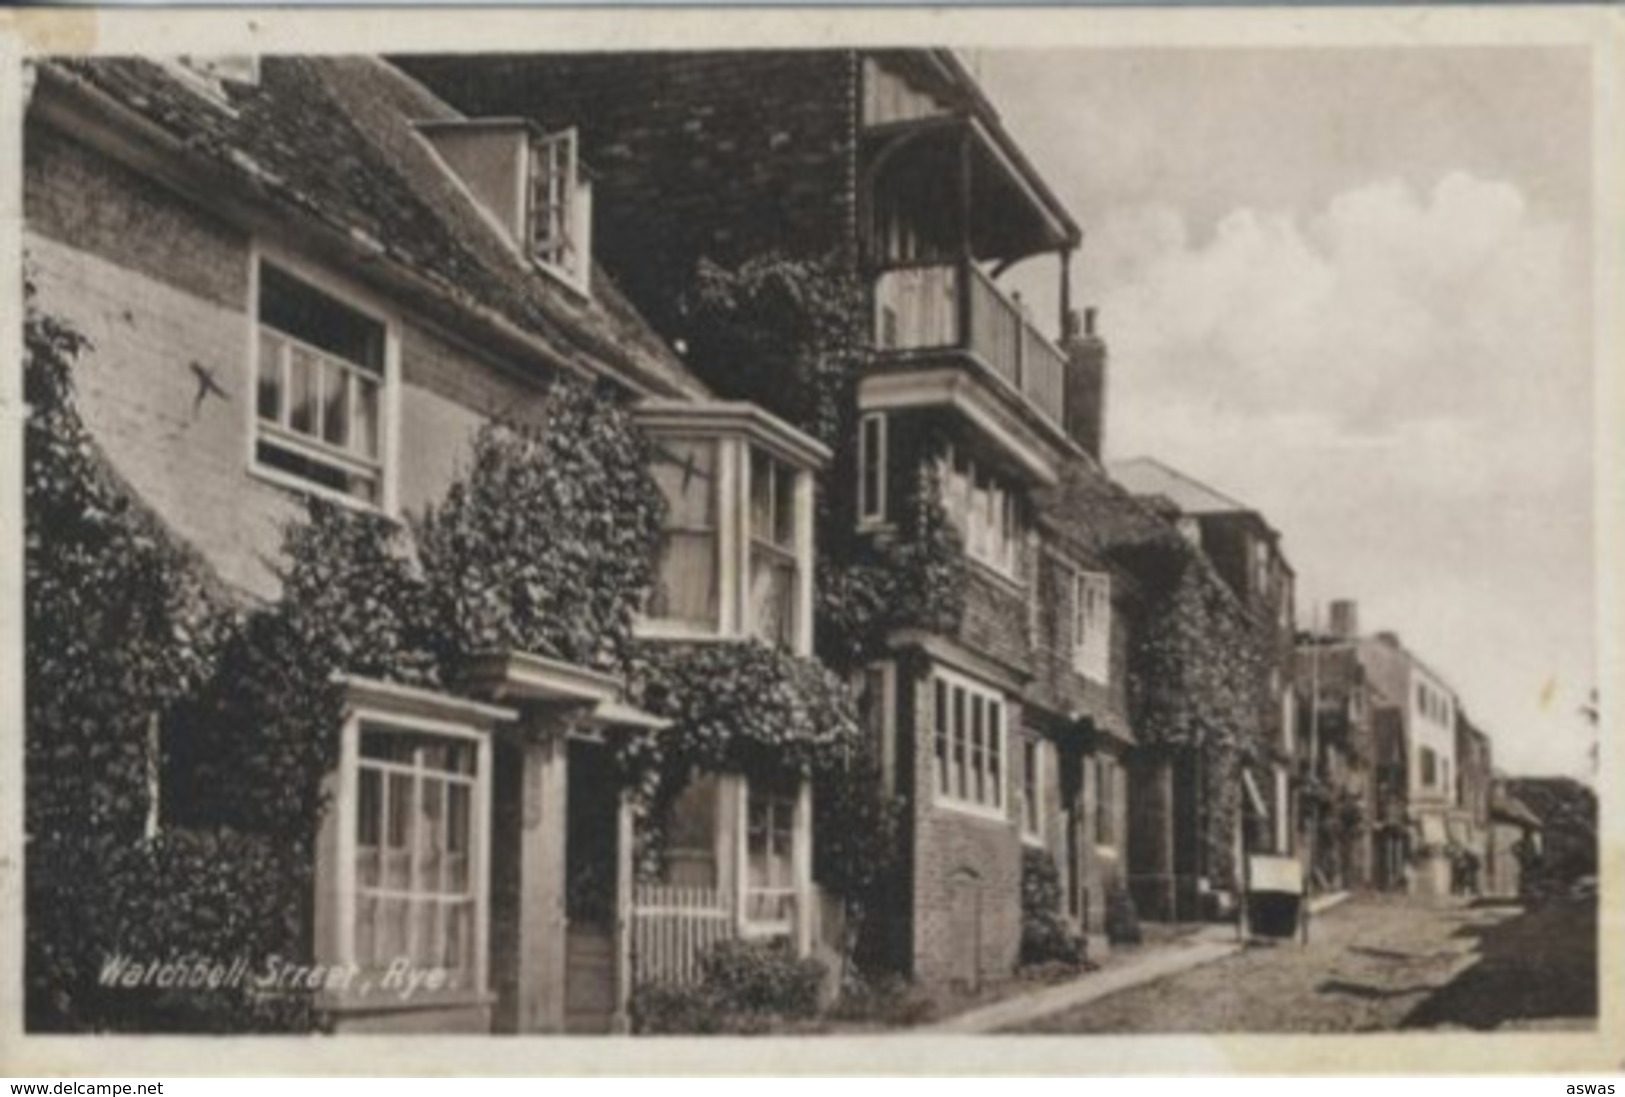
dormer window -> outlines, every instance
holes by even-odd
[[[527,222],[527,240],[533,260],[585,292],[588,286],[590,265],[591,190],[579,167],[577,132],[574,128],[533,138],[530,144]]]
[[[667,512],[660,554],[640,629],[646,635],[674,638],[755,639],[805,655],[811,648],[812,550],[812,470],[828,458],[826,449],[751,404],[651,402],[640,408],[640,421],[653,437],[655,454],[652,474],[666,498]]]
[[[418,129],[511,247],[543,271],[584,295],[590,291],[592,201],[591,187],[579,158],[579,138],[575,128],[544,133],[531,120],[515,117],[433,119],[416,123]]]

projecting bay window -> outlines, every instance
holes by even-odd
[[[327,784],[332,806],[325,816],[319,845],[316,920],[317,957],[320,962],[355,966],[361,982],[405,969],[435,974],[421,989],[430,997],[476,1003],[485,995],[489,908],[491,736],[494,725],[515,719],[513,711],[385,683],[346,679],[350,708],[341,734],[339,765]],[[343,1009],[345,992],[340,989],[332,1005]]]
[[[472,740],[412,732],[364,722],[361,729],[358,776],[355,957],[363,972],[383,972],[402,957],[417,967],[444,969],[452,987],[470,988],[474,980],[475,923],[483,909],[474,874],[475,803],[480,787],[476,743]]]
[[[659,442],[652,473],[665,498],[668,507],[654,584],[647,605],[647,615],[698,632],[715,632],[720,621],[718,442],[704,439],[669,439]]]
[[[932,679],[935,787],[936,803],[953,808],[1003,818],[1005,814],[1005,776],[1006,742],[1005,707],[1002,696],[955,674],[938,669]]]
[[[292,485],[374,505],[384,504],[384,465],[387,328],[385,323],[265,262],[258,268],[256,360],[256,410],[253,458],[255,470]]]
[[[749,404],[672,404],[651,402],[640,409],[640,418],[655,442],[652,473],[666,500],[667,511],[656,573],[639,627],[643,635],[670,638],[754,639],[805,654],[811,647],[812,469],[828,452]]]

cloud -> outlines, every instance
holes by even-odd
[[[1562,475],[1590,458],[1576,443],[1571,416],[1584,413],[1589,391],[1585,275],[1566,227],[1534,218],[1517,187],[1452,173],[1423,195],[1395,180],[1344,191],[1313,217],[1240,208],[1220,220],[1209,239],[1193,241],[1178,214],[1164,207],[1140,207],[1109,216],[1091,242],[1090,279],[1113,350],[1115,393],[1112,433],[1138,448],[1156,448],[1167,415],[1204,420],[1217,432],[1275,419],[1312,430],[1299,442],[1332,448],[1390,446],[1422,460],[1415,475],[1447,474],[1440,487],[1474,491],[1499,490],[1496,482],[1459,465],[1462,446],[1497,444],[1504,456],[1537,474]]]
[[[1568,224],[1545,218],[1509,183],[1456,173],[1423,190],[1392,180],[1346,189],[1312,213],[1242,208],[1232,211],[1199,238],[1170,206],[1144,205],[1108,213],[1090,235],[1084,299],[1097,301],[1112,357],[1107,438],[1113,457],[1150,452],[1259,508],[1282,533],[1300,579],[1300,606],[1344,595],[1360,599],[1366,628],[1396,628],[1458,684],[1472,712],[1498,732],[1498,750],[1515,772],[1567,768],[1584,750],[1572,727],[1556,727],[1529,702],[1537,685],[1555,674],[1579,684],[1596,680],[1588,619],[1592,613],[1590,275],[1585,244]]]

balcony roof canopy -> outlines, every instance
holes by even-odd
[[[894,186],[923,203],[931,203],[952,216],[960,201],[957,191],[963,173],[968,172],[970,208],[969,249],[976,259],[1006,262],[1076,247],[1082,235],[1035,174],[1012,158],[985,123],[973,115],[957,114],[890,123],[868,129],[864,138],[866,171],[872,187]]]

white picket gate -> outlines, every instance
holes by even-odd
[[[635,983],[659,982],[681,984],[697,980],[700,960],[705,950],[716,942],[735,936],[734,912],[726,903],[724,894],[716,888],[637,884],[633,890],[632,933],[631,951]]]

